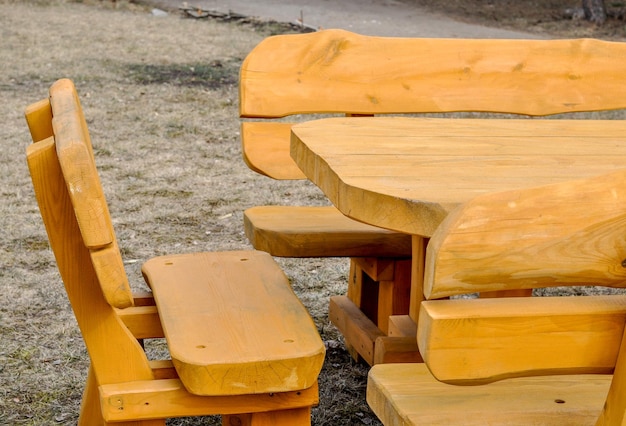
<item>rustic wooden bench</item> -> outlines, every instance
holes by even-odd
[[[370,371],[367,394],[368,403],[385,425],[462,424],[599,424],[606,425],[621,424],[625,413],[626,350],[624,344],[624,326],[626,322],[626,297],[623,293],[597,296],[469,299],[443,299],[475,292],[578,285],[626,288],[626,240],[623,233],[626,220],[626,170],[596,177],[526,189],[481,195],[452,212],[431,237],[427,250],[423,301],[421,305],[417,337],[426,364],[383,364],[374,366]]]
[[[289,149],[290,122],[284,122],[283,117],[301,120],[332,114],[343,114],[354,117],[381,114],[480,112],[541,116],[564,113],[624,108],[626,86],[614,83],[617,74],[624,72],[615,65],[625,54],[622,44],[592,40],[483,40],[394,38],[362,36],[341,30],[324,30],[316,33],[270,37],[259,44],[247,57],[241,69],[240,117],[255,119],[241,123],[244,159],[251,169],[277,179],[300,179],[304,176],[290,158]],[[396,270],[401,272],[392,279],[393,286],[375,284],[366,274],[351,274],[347,295],[331,298],[330,318],[346,336],[346,340],[370,363],[419,360],[415,344],[402,338],[415,335],[415,327],[399,311],[406,310],[406,278],[422,279],[422,268],[417,261],[412,272],[395,262]],[[313,247],[342,232],[337,211],[330,213],[338,222],[327,219],[309,222],[310,210],[297,210],[294,206],[271,207],[271,221],[263,222],[260,218],[267,207],[258,207],[246,211],[246,231],[254,245],[282,256],[324,252],[327,248],[315,251]],[[417,242],[412,247],[417,256],[422,256],[427,241]],[[305,252],[297,250],[298,241],[310,241]],[[370,256],[380,262],[383,258],[373,251]],[[288,235],[283,223],[289,223],[292,236]],[[314,224],[320,233],[312,233],[312,227],[303,224]],[[528,295],[530,291],[522,290],[519,294]],[[272,244],[281,244],[280,251]]]
[[[153,293],[136,298],[131,291],[99,178],[85,119],[73,83],[68,80],[59,80],[50,89],[50,98],[27,107],[26,116],[34,143],[28,147],[27,158],[38,203],[67,293],[87,348],[91,363],[82,403],[79,424],[84,425],[117,423],[126,424],[165,425],[165,418],[221,414],[223,424],[310,425],[310,408],[318,403],[317,378],[323,364],[325,349],[313,321],[291,288],[288,279],[269,254],[259,251],[210,252],[163,256],[151,259],[143,265],[142,272]],[[146,338],[165,338],[172,360],[150,361],[139,340]]]
[[[346,342],[356,359],[359,355],[372,365],[374,356],[373,345],[375,339],[387,334],[387,319],[391,314],[408,314],[408,296],[410,289],[410,270],[411,240],[407,235],[382,229],[347,218],[331,206],[258,206],[247,209],[244,213],[245,231],[253,247],[279,257],[351,257],[348,284],[348,297],[360,313],[365,313],[362,323],[367,333],[365,345],[355,341]],[[316,107],[317,100],[308,93],[300,92],[293,80],[283,81],[281,61],[273,61],[269,69],[271,83],[265,79],[260,87],[256,74],[257,68],[269,51],[278,47],[267,39],[252,50],[242,65],[240,76],[240,117],[256,120],[244,121],[241,128],[243,159],[252,170],[274,179],[287,180],[306,179],[290,157],[288,147],[292,122],[282,122],[276,118],[299,114],[303,109],[321,115],[327,111]],[[349,107],[344,113],[352,116]],[[290,73],[294,64],[284,71]],[[278,53],[288,46],[280,46]]]

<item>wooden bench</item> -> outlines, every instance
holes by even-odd
[[[28,147],[27,158],[38,203],[67,293],[87,348],[91,363],[82,403],[79,424],[84,425],[118,423],[124,424],[165,425],[165,418],[221,414],[224,425],[235,424],[310,425],[311,407],[318,403],[317,379],[324,359],[325,349],[313,321],[290,287],[287,277],[268,254],[260,251],[211,252],[164,256],[151,259],[143,265],[142,272],[153,293],[134,298],[128,281],[97,170],[85,119],[73,83],[68,80],[59,80],[50,88],[50,98],[27,107],[26,116],[34,143]],[[165,338],[172,360],[150,361],[139,341],[145,338]]]
[[[241,69],[240,117],[255,119],[241,123],[244,159],[251,169],[277,179],[299,179],[304,177],[291,158],[289,151],[290,122],[283,122],[282,117],[303,120],[330,114],[343,114],[354,117],[381,114],[480,112],[542,116],[563,113],[606,110],[624,108],[626,85],[614,83],[625,71],[619,63],[626,53],[623,44],[593,40],[483,40],[394,38],[362,36],[341,30],[324,30],[316,33],[270,37],[259,44],[247,57]],[[331,298],[330,317],[353,347],[370,363],[419,360],[419,353],[409,337],[414,336],[415,324],[399,312],[406,310],[407,304],[403,298],[408,294],[405,279],[422,280],[424,266],[414,261],[413,271],[407,271],[407,265],[396,262],[394,271],[404,271],[392,279],[393,287],[384,290],[366,274],[350,274],[348,295]],[[246,231],[254,245],[281,255],[306,256],[296,248],[298,240],[319,241],[320,245],[333,234],[340,234],[343,226],[336,211],[331,212],[337,221],[308,221],[311,211],[285,206],[272,208],[272,221],[263,223],[259,218],[268,207],[258,207],[246,211]],[[422,258],[426,241],[416,241],[413,246],[413,257]],[[258,224],[266,235],[267,245],[260,242]],[[288,222],[294,236],[288,236],[282,224]],[[363,263],[353,258],[354,269],[363,268]],[[313,232],[307,223],[315,223],[320,233]],[[378,263],[382,258],[374,250],[371,255]],[[519,290],[518,295],[530,295],[529,290]],[[280,241],[281,249],[272,246],[272,241]],[[314,242],[306,247],[316,254],[323,250],[313,251]]]
[[[576,285],[626,287],[626,240],[624,233],[626,218],[626,170],[606,175],[527,189],[478,196],[450,214],[431,238],[427,250],[424,295],[418,323],[418,344],[426,364],[390,364],[373,366],[369,374],[367,394],[368,403],[385,425],[464,424],[545,424],[592,424],[609,425],[622,424],[625,412],[626,350],[624,344],[624,327],[626,323],[626,297],[623,293],[597,296],[469,299],[441,299],[475,292]]]
[[[374,341],[387,334],[389,315],[408,313],[408,296],[410,289],[410,270],[411,240],[409,236],[368,225],[348,218],[331,206],[258,206],[247,209],[244,213],[245,232],[253,247],[279,257],[351,257],[347,296],[361,317],[360,325],[354,328],[359,337],[352,338],[350,333],[344,333],[348,345],[355,358],[360,356],[370,364],[374,364]],[[290,157],[288,147],[292,122],[280,122],[279,117],[299,114],[303,108],[317,114],[327,111],[315,109],[317,100],[308,93],[300,93],[292,80],[283,81],[280,62],[273,62],[270,83],[266,79],[259,87],[256,74],[259,63],[275,46],[266,40],[250,52],[242,66],[240,76],[240,117],[264,120],[243,121],[241,129],[243,159],[252,170],[274,179],[287,180],[306,179]],[[279,115],[275,113],[276,108],[285,108]],[[344,112],[351,116],[350,108]],[[287,46],[279,46],[280,51]]]

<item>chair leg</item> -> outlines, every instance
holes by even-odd
[[[140,421],[136,421],[109,423],[105,422],[102,416],[100,404],[98,387],[93,368],[90,366],[81,404],[78,426],[102,426],[111,424],[117,426],[165,426],[165,419]]]
[[[234,415],[226,415],[222,416],[222,425],[225,426],[311,426],[311,407],[305,407],[303,408],[275,411],[263,413],[257,413]]]
[[[104,425],[105,423],[102,417],[100,405],[99,401],[98,388],[94,372],[92,366],[90,365],[87,378],[80,409],[80,412],[78,424],[79,426]]]

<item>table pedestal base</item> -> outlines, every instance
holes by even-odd
[[[421,362],[421,357],[417,348],[415,333],[412,337],[400,336],[390,336],[390,316],[408,314],[409,310],[411,279],[411,259],[359,258],[351,258],[351,264],[347,296],[336,296],[331,298],[329,309],[330,320],[340,331],[344,337],[347,348],[355,360],[361,358],[371,365],[383,362]]]

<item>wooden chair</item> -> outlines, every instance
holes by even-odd
[[[624,97],[626,68],[620,58],[626,54],[626,44],[595,40],[500,40],[401,38],[364,36],[341,30],[325,30],[314,33],[276,36],[265,39],[248,56],[242,66],[240,77],[240,114],[246,121],[242,123],[242,140],[244,159],[251,169],[277,179],[301,179],[305,177],[290,157],[289,144],[291,122],[336,114],[358,117],[363,115],[469,112],[487,112],[536,116],[585,111],[611,110],[625,107]],[[406,315],[407,279],[422,279],[422,264],[416,262],[411,273],[398,257],[385,257],[374,249],[370,254],[353,255],[347,296],[336,296],[331,299],[330,318],[362,356],[371,363],[419,359],[419,353],[409,353],[415,344],[404,345],[402,337],[415,328]],[[306,237],[311,241],[323,241],[340,232],[345,223],[339,221],[339,212],[330,207],[326,219],[310,219],[311,210],[289,206],[271,206],[271,221],[263,220],[262,213],[269,207],[255,207],[246,212],[246,232],[254,246],[281,256],[304,256],[314,243],[299,252],[295,246]],[[368,256],[375,272],[385,269],[382,262],[398,258],[392,280],[371,279],[367,263],[359,256]],[[415,241],[413,248],[416,257],[422,258],[426,241]],[[315,237],[310,227],[294,227],[294,222],[301,224],[315,223],[319,230]],[[324,247],[322,251],[332,256],[335,252]]]
[[[424,292],[425,301],[421,302],[417,340],[426,364],[400,364],[376,365],[370,370],[367,393],[368,403],[385,425],[466,424],[545,425],[622,424],[626,414],[626,349],[624,335],[626,320],[626,296],[619,294],[593,296],[480,299],[440,299],[468,293],[572,285],[626,287],[626,170],[598,177],[521,190],[478,196],[449,215],[432,237],[427,250]]]
[[[252,251],[201,253],[157,257],[145,263],[142,271],[153,293],[136,298],[131,292],[99,179],[87,127],[74,86],[70,80],[59,80],[50,88],[50,98],[27,107],[26,116],[34,142],[27,150],[28,163],[38,203],[68,296],[86,345],[91,363],[83,398],[79,423],[85,425],[108,424],[165,424],[164,418],[220,414],[224,425],[309,425],[311,407],[318,402],[317,378],[323,362],[324,346],[310,317],[291,289],[285,276],[267,253]],[[139,339],[164,337],[167,341],[172,360],[149,361]]]

